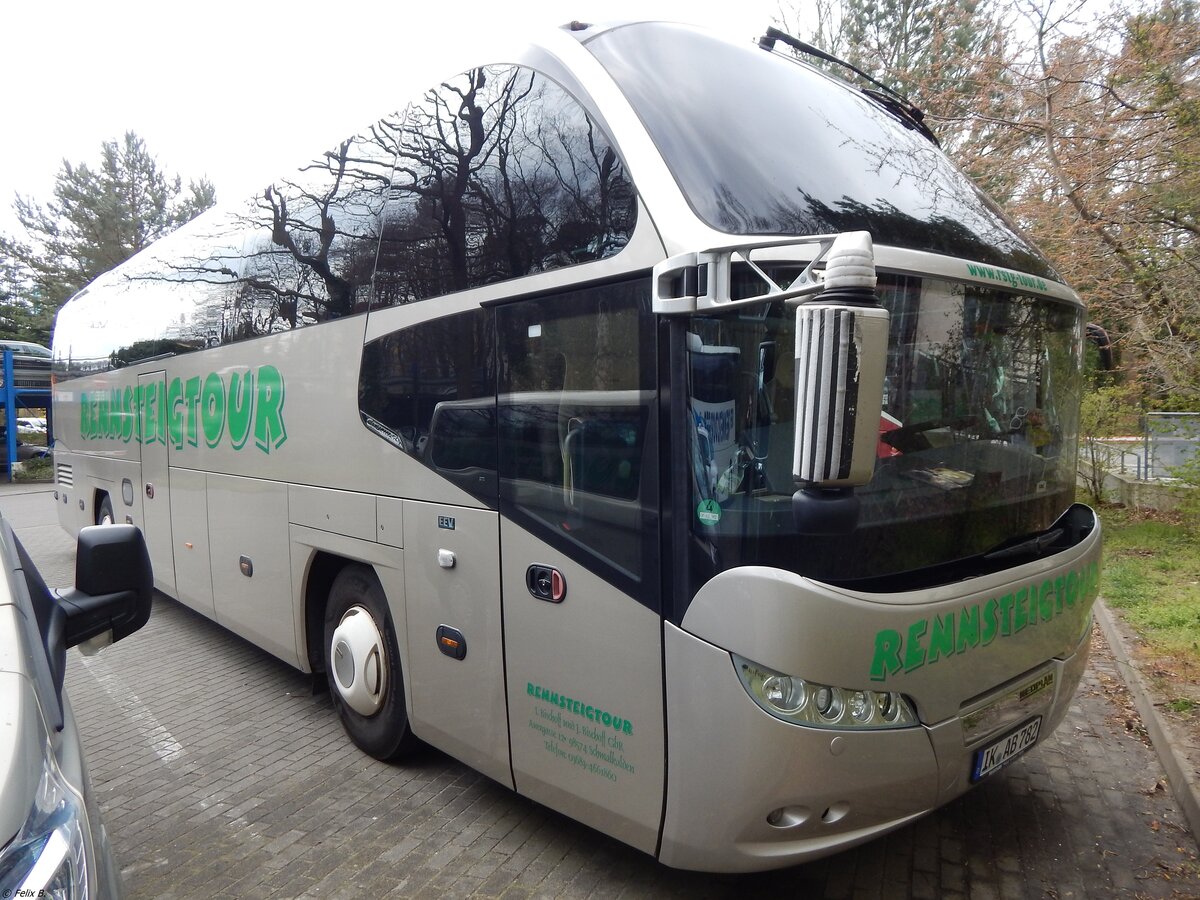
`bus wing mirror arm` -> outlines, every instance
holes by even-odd
[[[748,239],[740,242],[673,256],[654,265],[652,284],[652,309],[655,314],[688,314],[700,311],[716,312],[782,300],[795,300],[817,294],[825,289],[825,284],[816,278],[816,266],[821,263],[839,235],[828,234],[810,236]],[[784,288],[752,259],[754,252],[782,248],[800,247],[814,244],[818,247],[801,273]],[[760,293],[732,299],[732,277],[734,262],[749,268],[762,284]]]

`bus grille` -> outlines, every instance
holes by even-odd
[[[73,473],[71,464],[59,463],[56,466],[56,480],[58,484],[66,486],[73,486]]]

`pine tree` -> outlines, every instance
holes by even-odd
[[[29,198],[18,197],[13,207],[25,233],[24,240],[6,239],[1,250],[6,266],[19,268],[26,287],[26,300],[54,311],[72,295],[96,277],[119,264],[215,203],[215,188],[205,179],[190,182],[185,190],[180,176],[169,177],[159,166],[141,138],[129,131],[122,141],[104,142],[98,167],[64,161],[54,187],[54,199],[42,205]]]
[[[18,255],[27,252],[7,238],[0,236],[0,339],[31,341],[45,345],[49,344],[54,312],[54,308],[48,306],[26,276],[25,270],[17,260]]]

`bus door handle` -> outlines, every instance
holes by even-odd
[[[566,583],[561,573],[553,567],[541,565],[532,565],[527,569],[526,580],[527,587],[532,596],[538,599],[554,603],[561,603],[565,597],[566,591]]]

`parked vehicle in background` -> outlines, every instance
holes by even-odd
[[[11,351],[13,358],[13,375],[15,387],[27,389],[49,389],[52,354],[50,349],[35,343],[20,341],[6,340],[0,342],[0,351]]]
[[[32,459],[43,458],[51,458],[54,452],[48,447],[41,444],[32,444],[17,439],[15,461],[22,462]],[[7,438],[7,430],[0,424],[0,447]]]
[[[130,635],[149,620],[152,598],[152,571],[141,531],[130,525],[89,528],[79,532],[75,589],[60,591],[49,590],[5,519],[0,520],[0,712],[0,897],[110,898],[121,895],[120,878],[93,795],[71,705],[63,685],[68,648],[79,645],[92,650]]]

